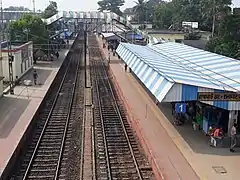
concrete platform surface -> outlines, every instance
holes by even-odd
[[[187,125],[186,126],[176,127],[171,123],[171,110],[169,104],[160,104],[159,108],[156,105],[132,74],[124,71],[124,65],[117,60],[117,56],[113,57],[111,52],[110,72],[111,71],[116,85],[127,107],[128,112],[130,112],[130,117],[131,123],[140,138],[140,140],[145,148],[147,155],[152,157],[150,159],[155,162],[156,167],[160,172],[160,176],[165,179],[170,180],[174,180],[178,179],[183,180],[192,180],[196,179],[209,180],[235,180],[239,179],[238,170],[239,172],[240,152],[230,153],[228,148],[213,148],[209,146],[208,138],[199,131],[195,131]],[[108,57],[107,49],[102,49],[102,53]],[[100,40],[98,44],[102,45]]]
[[[38,84],[40,85],[35,85],[27,87],[23,85],[16,86],[14,89],[14,95],[6,95],[0,98],[0,160],[0,178],[3,171],[7,165],[11,157],[33,117],[38,108],[42,101],[46,93],[57,73],[59,69],[69,50],[63,50],[59,52],[59,59],[51,62],[39,61],[34,67],[39,76],[38,79]],[[26,80],[33,80],[33,74],[31,69],[27,74],[21,78],[21,81]]]

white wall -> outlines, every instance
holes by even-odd
[[[31,44],[25,48],[25,51],[28,51],[27,57],[23,60],[22,59],[22,49],[21,49],[18,51],[12,53],[13,57],[14,55],[13,69],[13,73],[14,81],[16,80],[16,76],[18,76],[18,78],[21,78],[27,71],[33,67],[33,45]],[[4,81],[9,81],[9,69],[8,58],[8,54],[7,52],[3,52],[3,59],[2,63],[3,69],[3,73]]]

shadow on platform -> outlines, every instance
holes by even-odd
[[[225,156],[231,156],[240,155],[240,148],[236,148],[236,152],[234,153],[229,152],[229,148],[223,148],[219,147],[215,148],[210,146],[210,139],[209,137],[204,135],[202,131],[194,131],[192,125],[193,124],[189,121],[182,126],[174,126],[175,128],[178,132],[183,138],[195,153],[202,154],[216,155]],[[157,107],[159,107],[161,111],[170,122],[173,123],[174,118],[172,115],[171,108],[171,104],[167,103],[162,103]]]
[[[0,138],[6,138],[12,130],[28,106],[28,105],[30,101],[26,99],[20,99],[9,97],[2,97],[0,100]]]
[[[62,60],[58,59],[57,60],[51,61],[37,61],[37,63],[38,64],[34,65],[34,69],[43,68],[59,68],[59,66],[62,62]]]

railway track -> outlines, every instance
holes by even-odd
[[[72,142],[71,138],[72,134],[74,120],[77,115],[81,119],[81,116],[83,109],[79,103],[79,99],[83,99],[83,93],[80,89],[82,86],[82,81],[78,80],[84,77],[80,67],[80,56],[82,53],[82,49],[77,42],[73,52],[68,57],[70,58],[65,60],[63,65],[60,70],[62,72],[58,74],[57,79],[55,79],[53,88],[51,90],[47,95],[46,100],[47,102],[44,109],[39,113],[40,115],[32,136],[19,161],[19,162],[14,169],[12,175],[9,179],[69,179],[69,168],[72,164],[69,165],[68,160],[69,155],[76,154],[76,151],[72,150]],[[79,149],[79,144],[75,146]]]
[[[104,64],[101,55],[99,47],[96,46],[97,42],[96,37],[93,35],[88,37],[89,41],[89,48],[91,67],[91,72],[93,88],[94,114],[95,130],[95,140],[96,162],[95,166],[96,170],[96,179],[128,179],[132,180],[137,179],[141,180],[144,179],[154,179],[153,173],[150,167],[134,134],[125,116],[124,109],[116,95],[116,94],[107,73],[107,68]]]

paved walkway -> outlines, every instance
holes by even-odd
[[[58,54],[60,55],[59,59],[52,62],[43,61],[39,61],[34,68],[37,72],[39,76],[38,81],[39,85],[35,85],[28,87],[22,85],[14,87],[14,95],[6,95],[0,99],[0,161],[0,177],[2,172],[6,166],[22,137],[27,128],[31,121],[40,104],[46,93],[57,73],[60,67],[68,52],[68,50],[63,50]],[[33,80],[32,69],[20,80]]]
[[[131,120],[134,127],[136,129],[141,141],[146,147],[147,154],[151,156],[154,160],[155,170],[158,169],[163,177],[168,180],[177,180],[175,179],[188,180],[200,179],[207,180],[234,180],[239,179],[239,172],[238,174],[240,158],[239,153],[230,153],[228,149],[217,148],[213,148],[208,145],[208,139],[199,131],[193,131],[190,126],[174,127],[170,121],[171,119],[171,111],[168,104],[161,104],[159,109],[154,103],[147,93],[137,81],[130,73],[126,73],[123,68],[123,64],[119,64],[119,60],[111,55],[111,60],[110,67],[117,86],[118,86],[119,91],[124,99],[128,110],[131,114]],[[217,173],[214,169],[215,166],[218,170],[223,171],[222,166],[226,171],[226,173]],[[103,53],[108,56],[106,48]]]

